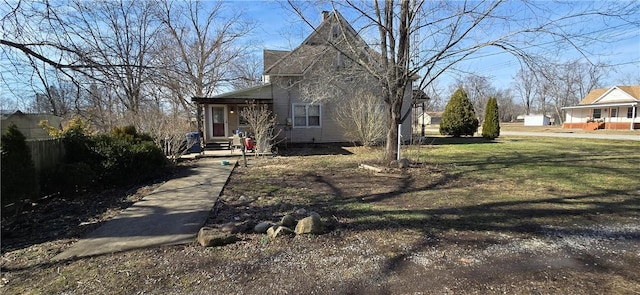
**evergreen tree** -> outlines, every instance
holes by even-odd
[[[452,96],[445,108],[440,125],[440,134],[457,137],[464,135],[472,136],[478,130],[479,123],[472,104],[468,98],[466,92],[460,87]]]
[[[483,138],[492,140],[499,137],[500,133],[499,116],[499,112],[496,98],[494,96],[488,100],[485,110],[486,110],[485,114],[485,118],[482,127],[482,134]]]
[[[1,137],[1,172],[2,184],[1,188],[2,202],[3,208],[5,204],[15,203],[19,204],[23,201],[36,197],[38,189],[35,167],[32,159],[30,150],[26,143],[26,138],[19,130],[15,124],[10,124],[6,131]]]

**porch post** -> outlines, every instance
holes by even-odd
[[[636,113],[637,105],[633,105],[631,106],[632,110],[632,113],[630,126],[630,130],[634,130],[634,124],[636,117]]]
[[[201,139],[204,143],[204,136],[202,118],[202,110],[203,106],[199,103],[196,103],[197,128]]]
[[[569,127],[570,129],[573,128],[573,119],[574,113],[573,115],[574,109],[571,109],[570,112],[570,120],[569,124],[570,122]]]

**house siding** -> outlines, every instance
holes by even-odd
[[[628,101],[633,98],[630,95],[623,91],[617,88],[615,88],[612,90],[603,97],[597,101],[598,104],[605,103],[611,103],[623,101]]]

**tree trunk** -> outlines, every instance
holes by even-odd
[[[401,113],[404,94],[403,91],[398,91],[401,89],[397,89],[396,93],[392,95],[391,104],[387,106],[389,111],[389,128],[387,134],[387,138],[385,154],[384,158],[385,162],[389,163],[392,161],[397,160],[398,152],[398,124],[402,124],[402,113]]]

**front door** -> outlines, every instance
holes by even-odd
[[[225,107],[223,106],[215,106],[213,107],[212,108],[212,122],[213,137],[224,137],[226,136],[225,111]]]

